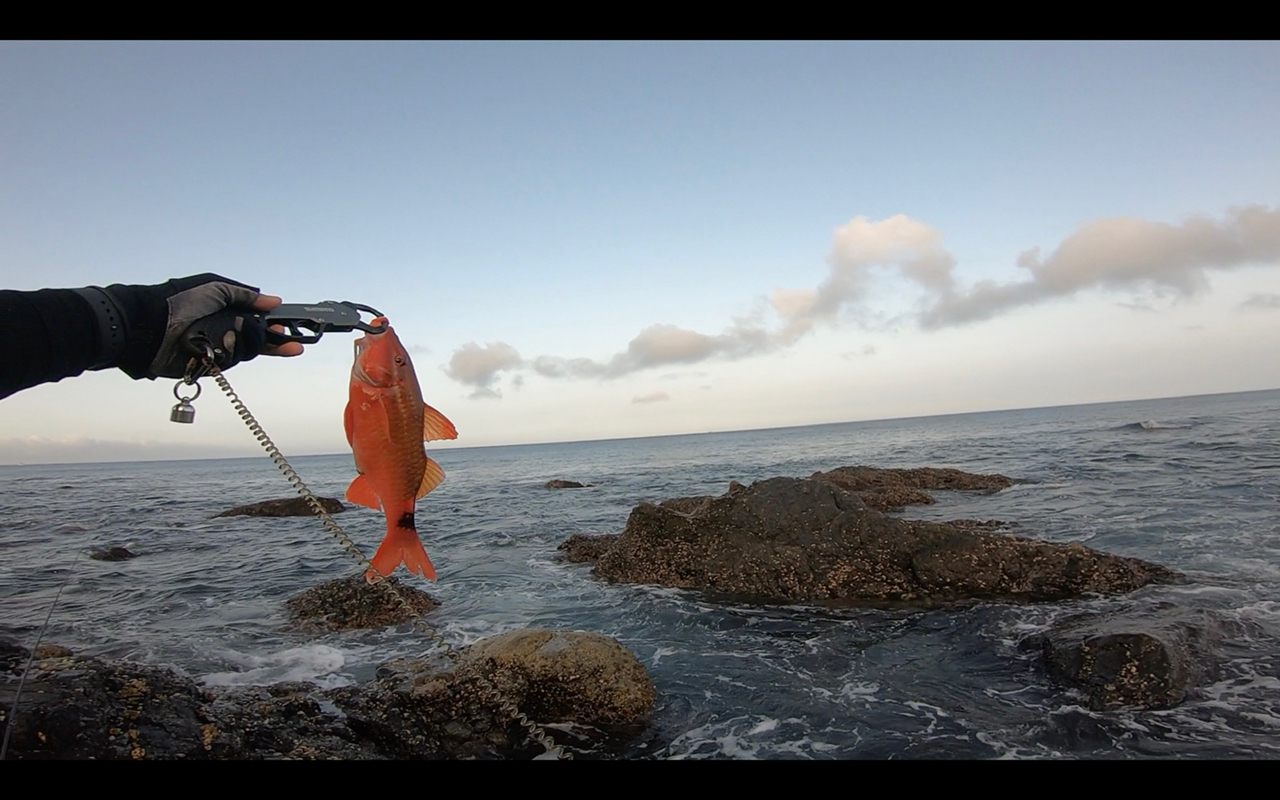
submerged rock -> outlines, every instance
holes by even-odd
[[[234,516],[281,517],[296,516],[311,516],[316,513],[304,497],[294,497],[260,502],[233,508],[215,515],[215,518]],[[331,514],[344,511],[348,508],[339,500],[335,498],[316,497],[324,510]]]
[[[499,685],[506,698],[537,723],[566,723],[590,744],[644,723],[656,696],[651,680],[632,654],[612,639],[600,635],[541,631],[518,631],[465,648],[457,664],[445,667],[443,658],[395,662],[379,669],[380,678],[365,684],[326,690],[305,683],[284,683],[263,687],[205,689],[165,668],[89,658],[71,658],[42,662],[33,670],[21,699],[9,751],[15,759],[367,759],[371,758],[530,757],[543,753],[542,747],[529,741],[524,728],[499,706],[486,686]],[[6,723],[18,677],[13,672],[0,676],[0,724]],[[560,744],[570,744],[563,730],[550,729]]]
[[[407,609],[385,588],[367,583],[362,573],[349,578],[332,580],[309,589],[288,600],[286,605],[295,624],[309,628],[323,630],[344,630],[386,627],[412,621],[419,615],[427,613],[439,606],[438,602],[424,591],[404,584],[394,577],[383,579],[395,587],[411,609]]]
[[[584,534],[574,534],[556,548],[564,553],[563,559],[571,563],[595,562],[617,541],[618,534],[589,535]]]
[[[125,547],[116,546],[107,549],[97,550],[91,553],[89,557],[94,560],[114,562],[127,560],[138,557]]]
[[[774,602],[813,602],[836,601],[929,603],[982,599],[1054,600],[1092,593],[1124,593],[1153,582],[1175,579],[1179,574],[1149,562],[1100,553],[1077,544],[1055,544],[982,531],[983,522],[966,521],[956,525],[897,519],[871,509],[855,494],[824,480],[776,478],[744,486],[735,483],[720,497],[681,498],[656,505],[644,503],[633,509],[624,531],[611,543],[603,543],[593,574],[611,581],[655,584]]]
[[[992,493],[1013,485],[1013,479],[997,474],[974,474],[955,469],[928,468],[886,469],[863,466],[847,466],[824,472],[815,472],[810,478],[827,482],[858,494],[869,507],[879,511],[888,511],[914,504],[931,504],[936,501],[924,489],[975,491],[985,493]]]
[[[558,479],[554,479],[543,485],[546,489],[585,488],[591,487],[591,484],[586,484],[574,481]]]
[[[1020,644],[1021,649],[1039,652],[1042,667],[1053,680],[1083,692],[1092,710],[1108,710],[1130,705],[1159,710],[1180,704],[1191,691],[1211,680],[1217,668],[1212,650],[1224,639],[1223,621],[1209,612],[1184,609],[1166,603],[1154,608],[1109,615],[1077,617],[1058,624],[1049,631],[1031,636]]]

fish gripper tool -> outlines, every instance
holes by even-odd
[[[314,304],[284,304],[271,311],[258,315],[267,327],[266,340],[268,344],[277,345],[292,342],[307,344],[318,342],[323,333],[331,331],[346,332],[357,330],[375,334],[385,332],[387,323],[374,326],[361,320],[360,311],[367,312],[375,318],[383,316],[381,312],[367,305],[349,302],[326,301]],[[287,332],[272,331],[270,325],[281,325]],[[310,335],[303,334],[300,329],[311,331]]]
[[[314,345],[325,332],[346,332],[358,330],[373,334],[383,333],[387,327],[385,322],[375,326],[361,319],[361,312],[372,314],[374,318],[383,316],[378,310],[362,304],[345,301],[325,301],[311,304],[284,304],[268,312],[257,312],[233,308],[225,308],[192,324],[183,334],[183,342],[190,355],[197,357],[208,356],[218,365],[225,368],[228,364],[224,348],[228,332],[240,332],[251,325],[258,329],[258,334],[267,345],[277,346],[290,342]]]

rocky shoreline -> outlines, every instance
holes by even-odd
[[[572,726],[577,747],[641,728],[657,696],[652,681],[632,654],[611,638],[591,633],[522,630],[486,639],[462,650],[456,664],[440,655],[383,664],[373,682],[327,690],[307,683],[280,683],[263,687],[207,689],[167,668],[74,656],[64,649],[43,654],[32,665],[14,723],[8,757],[18,759],[353,759],[530,758],[545,754],[487,688],[496,685],[504,698],[541,725],[558,725],[548,733],[567,739],[559,726]],[[0,724],[5,724],[28,650],[0,641]]]
[[[482,640],[450,656],[423,638],[424,657],[384,662],[369,682],[327,690],[305,682],[241,688],[207,688],[167,668],[78,656],[65,648],[45,645],[35,654],[14,722],[8,757],[19,759],[270,759],[533,758],[544,753],[510,712],[513,707],[545,727],[556,742],[599,758],[644,731],[659,693],[637,657],[611,637],[581,631],[520,630]],[[571,537],[559,546],[567,561],[589,563],[600,580],[692,589],[708,596],[764,603],[903,604],[925,607],[976,601],[1055,602],[1090,594],[1121,595],[1147,585],[1179,580],[1180,574],[1150,562],[1015,536],[1001,520],[916,521],[884,512],[934,501],[929,491],[995,492],[1014,484],[1008,477],[937,469],[883,470],[867,467],[844,467],[802,478],[773,478],[745,486],[734,482],[723,495],[674,498],[635,506],[621,534]],[[1169,708],[1212,678],[1224,623],[1211,615],[1187,615],[1167,603],[1156,612],[1076,615],[1020,642],[1054,684],[1079,695],[1096,711],[1124,707]],[[317,585],[287,601],[294,629],[319,633],[409,624],[439,606],[429,594],[390,579],[403,601],[358,575]],[[0,725],[5,724],[30,653],[16,643],[0,641]],[[312,512],[301,497],[233,509],[224,513],[273,516]],[[127,558],[133,554],[104,551],[103,557]],[[581,488],[555,480],[547,488]]]
[[[825,478],[775,478],[744,486],[735,482],[719,497],[689,497],[636,506],[622,534],[605,537],[572,537],[560,546],[570,561],[592,561],[594,575],[612,582],[653,584],[769,603],[846,602],[935,604],[979,600],[1058,601],[1091,593],[1119,595],[1152,583],[1176,580],[1180,574],[1148,562],[1101,553],[1077,544],[1055,544],[999,533],[1000,523],[968,520],[952,523],[923,522],[891,517],[870,507],[857,493]]]

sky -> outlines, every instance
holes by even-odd
[[[460,447],[732,430],[1276,388],[1280,373],[1280,43],[643,42],[441,43],[3,42],[0,53],[0,288],[23,290],[161,281],[211,271],[297,302],[351,300],[381,309],[411,352],[426,400],[457,424]],[[205,381],[192,426],[169,423],[174,381],[135,381],[113,369],[28,389],[0,402],[0,464],[254,455],[259,447],[212,381]],[[232,384],[285,454],[340,453],[354,334],[331,333],[296,359],[260,358],[228,372]]]

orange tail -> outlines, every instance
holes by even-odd
[[[387,535],[372,560],[373,569],[366,574],[366,579],[372,582],[378,578],[374,571],[385,577],[390,575],[402,564],[412,573],[420,575],[430,580],[436,580],[436,572],[418,536],[415,527],[402,527],[389,520]]]

